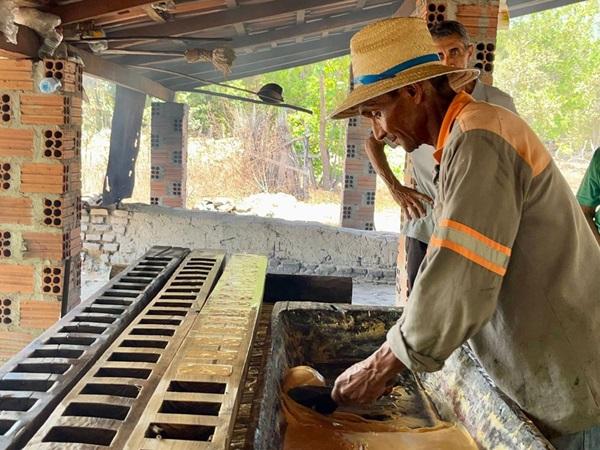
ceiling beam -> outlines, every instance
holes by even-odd
[[[131,69],[122,66],[106,60],[86,51],[70,46],[69,50],[80,57],[84,64],[84,72],[91,75],[107,80],[131,89],[165,101],[172,101],[174,98],[174,92],[160,83],[137,73]]]
[[[305,0],[285,1],[276,0],[265,3],[250,5],[242,5],[236,8],[192,17],[187,19],[182,19],[172,23],[147,25],[112,33],[109,36],[140,36],[150,34],[160,36],[166,36],[170,35],[181,36],[193,33],[236,24],[295,12],[299,10],[316,7],[326,6],[331,4],[340,3],[340,0]]]
[[[395,17],[409,17],[414,15],[416,11],[416,1],[414,0],[404,0],[401,5],[398,9],[393,15]]]
[[[551,9],[582,1],[584,0],[538,0],[522,1],[508,0],[508,4],[510,17],[516,17],[542,11],[547,9]]]
[[[402,0],[400,0],[379,8],[371,8],[365,11],[351,11],[343,15],[337,15],[333,17],[327,17],[320,20],[280,29],[244,37],[237,37],[228,45],[236,50],[256,47],[274,42],[284,41],[319,33],[341,29],[350,26],[359,26],[381,18],[389,17],[397,11]],[[178,71],[185,71],[185,66],[189,67],[189,63],[185,63],[179,58],[165,58],[146,56],[131,56],[127,57],[119,56],[110,59],[122,64],[145,65],[155,65],[160,68],[165,63],[165,68]],[[172,65],[179,60],[180,64]]]
[[[12,44],[6,41],[3,35],[0,34],[0,57],[12,59],[35,58],[37,57],[38,50],[40,46],[40,40],[37,34],[29,28],[22,26],[18,26],[17,40],[17,44]]]
[[[83,0],[78,2],[55,6],[50,8],[49,12],[60,17],[63,25],[79,22],[92,20],[105,15],[122,12],[132,8],[151,5],[154,2],[146,0],[113,0],[109,1],[89,0]]]

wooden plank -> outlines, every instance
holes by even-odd
[[[133,263],[120,277],[113,280],[89,300],[79,305],[0,368],[0,400],[18,395],[23,399],[14,413],[18,419],[8,432],[0,435],[0,450],[22,448],[40,427],[62,399],[79,379],[85,374],[95,361],[156,293],[175,269],[188,249],[168,247],[153,247],[146,255]],[[134,278],[133,271],[149,264],[154,268],[152,278],[140,283],[146,288],[140,288],[134,295],[122,296],[112,288],[122,277]],[[95,303],[116,305],[112,314],[87,314],[86,309]],[[26,399],[33,396],[38,400],[31,405]],[[6,273],[6,267],[1,267],[0,274]],[[39,361],[35,366],[30,366],[33,360]],[[29,371],[23,365],[28,365]]]
[[[191,329],[148,404],[147,410],[127,443],[127,448],[186,450],[201,448],[217,450],[228,448],[244,385],[244,381],[264,290],[267,261],[265,257],[252,255],[232,255],[220,280],[204,307],[197,316]],[[201,404],[207,394],[218,394],[222,396],[218,408]],[[185,392],[189,401],[196,396],[196,403],[190,401],[174,404],[171,397],[174,392]]]
[[[260,19],[291,13],[309,8],[325,6],[331,4],[340,3],[340,0],[298,0],[294,1],[272,1],[265,3],[249,5],[241,5],[237,8],[192,17],[165,24],[156,24],[110,33],[110,37],[127,36],[139,36],[148,35],[167,36],[171,35],[180,36],[200,31],[205,31],[219,27],[223,27]],[[131,46],[131,43],[118,46],[122,48]]]
[[[37,34],[32,30],[26,27],[18,25],[17,44],[12,44],[6,41],[3,35],[0,41],[0,57],[12,59],[32,58],[36,58],[38,50],[40,46],[40,40]]]
[[[67,25],[73,23],[92,20],[108,14],[119,13],[123,13],[132,8],[149,5],[154,2],[146,0],[113,0],[109,1],[83,0],[78,2],[55,6],[50,8],[49,12],[61,17],[62,25]]]
[[[166,284],[132,323],[121,334],[58,406],[26,448],[60,448],[67,443],[92,444],[118,449],[122,448],[136,427],[152,395],[193,323],[196,316],[202,309],[220,271],[224,258],[224,253],[219,251],[194,251],[189,254]],[[187,288],[185,293],[178,288],[183,273],[196,273],[193,287]],[[99,401],[98,395],[120,396],[130,400],[118,405],[111,401]],[[120,393],[115,385],[135,386],[134,395],[126,391]],[[75,435],[70,437],[60,433],[60,427],[67,427]],[[139,340],[139,336],[161,338],[158,344],[156,339]],[[199,264],[210,269],[207,276],[205,270],[199,270]],[[101,431],[109,428],[112,433],[108,436]],[[106,418],[117,419],[108,423]],[[88,314],[98,318],[100,314]]]
[[[352,300],[352,277],[321,276],[299,275],[274,274],[268,273],[266,280],[265,296],[264,303],[274,303],[278,301],[308,301],[334,303],[343,303],[350,304]]]
[[[99,57],[88,52],[77,48],[73,46],[69,46],[70,51],[78,55],[83,60],[85,73],[104,79],[108,80],[120,85],[165,101],[173,101],[175,93],[158,82],[152,80],[139,74],[133,70]]]

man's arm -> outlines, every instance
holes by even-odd
[[[594,220],[595,214],[595,208],[588,206],[580,205],[580,206],[593,233],[599,245],[600,245],[600,232],[598,231],[598,227]]]
[[[413,189],[403,186],[394,174],[390,167],[384,152],[384,143],[370,136],[365,143],[365,150],[370,161],[377,174],[381,177],[389,189],[394,199],[400,206],[409,219],[422,217],[427,214],[422,202],[432,202],[431,198]]]
[[[514,150],[498,136],[478,131],[462,134],[454,144],[450,154],[444,154],[444,168],[440,186],[441,214],[430,242],[425,267],[421,271],[401,319],[387,334],[387,344],[399,363],[387,361],[390,368],[383,370],[382,379],[394,368],[405,366],[414,371],[438,371],[452,352],[482,328],[492,316],[496,308],[500,290],[509,262],[512,246],[519,227],[524,196],[531,177],[531,170],[520,161]],[[374,395],[368,390],[363,393],[358,388],[352,389],[356,382],[352,377],[372,384],[376,392],[381,390],[382,381],[369,375],[365,369],[353,366],[336,380],[336,400],[361,403]]]

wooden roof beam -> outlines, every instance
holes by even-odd
[[[291,13],[309,8],[320,7],[342,2],[339,0],[306,0],[286,1],[274,0],[266,3],[247,5],[240,5],[239,7],[179,20],[171,23],[157,24],[127,29],[109,34],[114,37],[123,36],[141,36],[145,35],[168,36],[182,36],[193,33],[202,32],[212,29],[227,26],[235,26],[235,24]],[[131,45],[122,45],[123,48]]]
[[[70,52],[76,54],[83,60],[85,73],[107,80],[131,89],[165,101],[173,101],[175,92],[160,83],[143,76],[131,69],[114,63],[90,53],[74,47],[70,47]]]
[[[32,30],[23,26],[18,26],[17,45],[7,42],[2,34],[0,34],[0,57],[13,59],[36,58],[40,44],[40,40],[37,34]]]
[[[61,17],[63,25],[79,22],[88,21],[106,15],[126,11],[132,8],[149,6],[154,2],[146,0],[113,0],[109,1],[89,0],[83,0],[78,2],[55,6],[50,8],[49,12]]]

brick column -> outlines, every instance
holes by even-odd
[[[53,323],[65,312],[80,301],[80,209],[81,201],[80,154],[82,67],[76,63],[61,59],[47,59],[39,62],[28,60],[0,60],[1,78],[0,85],[0,241],[0,360],[7,359]],[[36,86],[42,77],[52,77],[62,82],[62,89],[52,94],[41,94]]]
[[[376,188],[376,173],[371,164],[364,148],[365,142],[369,135],[371,129],[370,122],[361,116],[356,116],[348,119],[346,146],[346,155],[344,165],[344,185],[342,193],[342,206],[340,223],[342,227],[366,230],[374,230],[374,215]],[[350,77],[351,90],[353,88],[352,81],[353,77],[351,72]]]
[[[151,204],[184,208],[186,200],[187,154],[187,124],[188,106],[183,104],[167,102],[165,103],[152,103],[151,138]]]

